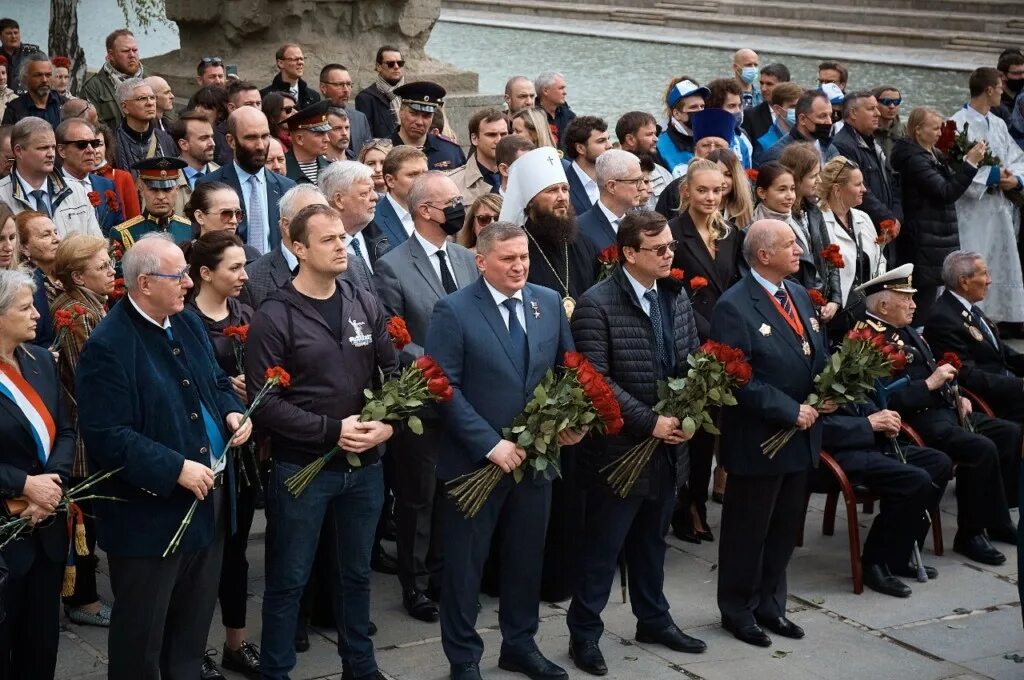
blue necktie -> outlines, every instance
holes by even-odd
[[[49,206],[45,199],[46,192],[40,189],[31,191],[30,194],[35,200],[37,211],[41,212],[50,217],[52,217]]]
[[[793,310],[788,294],[781,286],[776,291],[774,295],[780,304],[782,308],[788,315],[792,316]]]
[[[509,298],[502,302],[508,311],[509,315],[509,322],[508,326],[514,357],[517,361],[523,375],[525,376],[527,371],[529,350],[525,331],[519,321],[517,315],[517,308],[519,300],[515,298]]]
[[[226,446],[226,442],[218,424],[202,400],[200,392],[200,405],[210,450],[211,467],[215,467],[215,462],[219,460]],[[170,326],[165,329],[168,339],[173,342],[174,338]],[[198,392],[198,384],[196,387]]]
[[[263,255],[266,251],[265,218],[261,201],[261,184],[258,176],[252,175],[248,179],[249,189],[249,200],[247,221],[249,245],[255,248]]]
[[[668,365],[667,354],[665,344],[664,330],[662,318],[662,312],[658,296],[656,290],[649,290],[644,293],[644,297],[649,303],[650,308],[649,313],[654,339],[656,357],[659,363],[663,366]]]

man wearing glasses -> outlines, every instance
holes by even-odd
[[[168,134],[156,126],[155,121],[157,116],[156,97],[152,88],[141,79],[131,78],[119,84],[115,93],[123,117],[116,130],[117,156],[115,166],[121,169],[130,170],[141,160],[159,157],[177,157],[177,152],[173,140]]]
[[[332,63],[324,66],[320,74],[320,91],[324,99],[329,101],[331,107],[343,109],[348,118],[350,125],[350,134],[349,151],[356,153],[373,138],[370,122],[365,114],[352,105],[351,100],[353,85],[352,78],[347,68],[341,64]]]
[[[891,157],[894,140],[907,137],[906,125],[900,120],[899,113],[902,100],[900,90],[893,86],[886,85],[875,89],[873,93],[878,103],[879,113],[879,126],[875,133],[875,137],[881,146],[887,158]]]
[[[385,44],[377,50],[375,62],[376,80],[356,96],[356,108],[364,114],[370,123],[373,138],[390,138],[398,128],[398,112],[401,101],[395,90],[403,84],[404,77],[403,70],[405,64],[399,48]]]
[[[577,225],[580,231],[594,242],[598,249],[602,250],[615,243],[621,221],[626,213],[639,205],[642,190],[648,181],[641,170],[639,159],[632,153],[618,149],[612,149],[599,156],[595,164],[600,196],[592,208],[577,218]]]
[[[261,95],[265,96],[272,92],[282,92],[290,95],[296,103],[298,109],[304,109],[320,101],[320,95],[309,87],[302,77],[304,73],[305,57],[300,46],[293,43],[286,43],[278,49],[275,56],[278,72],[271,84],[261,90]]]
[[[137,186],[142,196],[144,205],[142,214],[115,227],[110,233],[110,238],[126,251],[145,235],[154,232],[167,233],[177,244],[192,240],[192,225],[188,220],[174,214],[174,204],[177,193],[177,186],[181,169],[187,166],[184,162],[176,158],[158,157],[141,161],[132,166],[138,176]]]
[[[81,118],[71,118],[60,124],[55,131],[58,153],[63,161],[61,172],[66,182],[71,185],[77,184],[82,186],[93,205],[100,228],[106,238],[112,228],[125,220],[122,206],[113,182],[93,173],[98,163],[102,141],[94,125]]]

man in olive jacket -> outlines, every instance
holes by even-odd
[[[588,496],[580,574],[566,621],[571,633],[570,654],[579,669],[602,676],[608,670],[597,643],[604,629],[600,615],[606,605],[620,552],[625,548],[633,610],[638,619],[636,637],[639,642],[660,643],[678,652],[703,653],[706,643],[684,634],[673,622],[663,590],[666,537],[674,506],[676,470],[681,444],[691,436],[681,429],[679,419],[656,414],[652,408],[657,401],[656,381],[685,374],[688,355],[696,351],[699,344],[693,312],[683,285],[670,277],[675,241],[664,217],[654,211],[629,212],[617,231],[620,265],[612,275],[589,290],[580,298],[570,324],[576,346],[609,382],[621,407],[624,427],[620,435],[592,437],[584,443],[591,478],[598,476],[605,465],[651,436],[663,440],[626,499],[618,497],[603,480],[593,480]]]

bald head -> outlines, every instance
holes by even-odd
[[[174,109],[174,95],[172,89],[164,78],[157,76],[149,76],[142,81],[147,85],[151,87],[156,98],[156,102],[158,115]]]
[[[777,283],[787,276],[797,271],[799,267],[799,257],[802,251],[796,240],[795,234],[790,226],[783,221],[772,219],[765,219],[754,222],[747,230],[743,244],[743,254],[749,265],[768,280]]]
[[[752,50],[744,48],[736,51],[733,57],[733,65],[746,65],[752,62],[755,66],[759,59],[757,53]]]
[[[265,166],[270,144],[270,133],[268,120],[261,110],[248,106],[242,106],[231,112],[227,119],[227,141],[233,152],[235,161],[244,170],[252,174],[256,173]]]
[[[266,116],[261,110],[254,107],[239,107],[230,113],[227,119],[227,133],[239,137],[239,128],[266,125],[269,133],[269,125]]]
[[[734,53],[732,65],[735,77],[745,90],[749,89],[758,77],[759,57],[755,51],[748,49],[740,49]]]

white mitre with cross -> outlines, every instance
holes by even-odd
[[[513,162],[509,169],[509,176],[499,219],[504,222],[511,222],[521,226],[525,224],[526,218],[525,209],[529,202],[542,191],[555,184],[567,183],[567,178],[557,151],[551,147],[540,147],[521,156]]]

